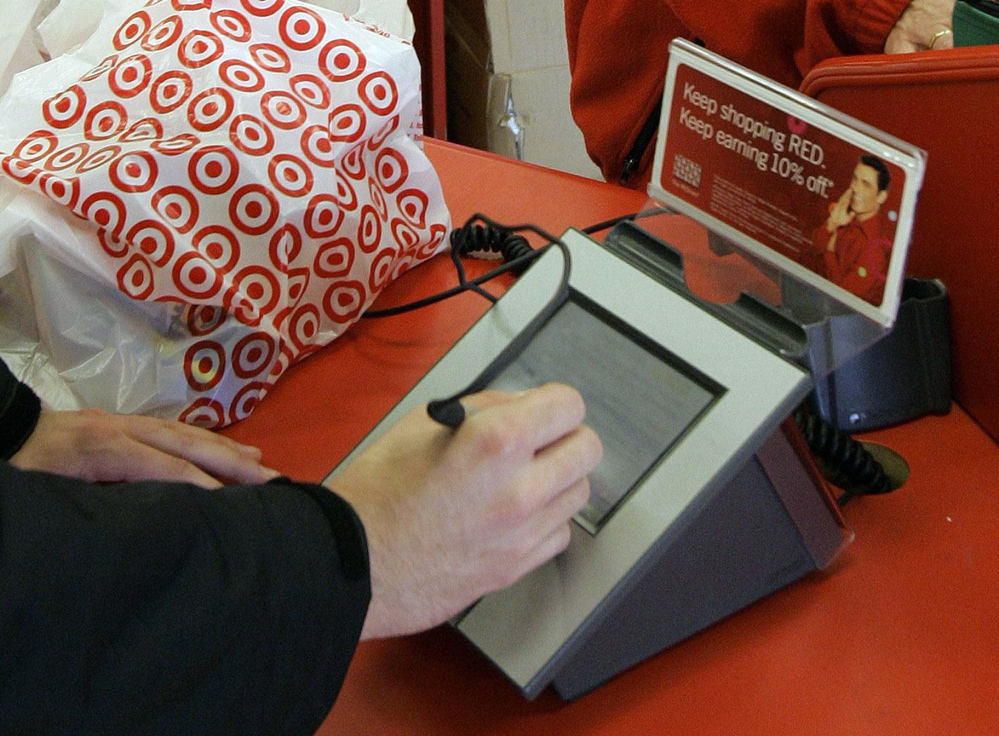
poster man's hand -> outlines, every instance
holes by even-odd
[[[834,205],[826,222],[826,230],[830,233],[835,233],[837,229],[852,222],[856,214],[850,208],[850,204],[853,196],[853,192],[852,188],[847,188]]]

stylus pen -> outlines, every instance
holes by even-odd
[[[459,396],[430,401],[427,406],[428,415],[435,421],[442,425],[450,428],[454,430],[458,429],[463,422],[466,416],[466,412],[460,401],[460,394]]]
[[[559,239],[551,238],[553,244],[561,250],[564,260],[562,277],[554,295],[523,329],[486,368],[486,369],[463,390],[449,397],[430,401],[427,406],[427,413],[435,421],[456,431],[466,418],[466,411],[460,402],[461,398],[485,389],[505,368],[515,360],[540,329],[566,300],[570,294],[569,283],[571,268],[571,257],[567,246]]]

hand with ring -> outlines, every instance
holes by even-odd
[[[952,27],[955,0],[911,0],[887,38],[884,49],[886,53],[906,53],[918,51],[947,49],[954,46]]]

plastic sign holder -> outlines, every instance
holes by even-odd
[[[688,42],[676,39],[671,46],[654,167],[648,191],[653,199],[704,224],[713,240],[767,271],[780,284],[781,308],[800,324],[816,327],[831,317],[840,324],[825,325],[830,353],[811,367],[822,376],[884,335],[895,321],[902,294],[905,263],[918,194],[925,167],[925,153],[916,148]]]

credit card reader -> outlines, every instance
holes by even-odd
[[[730,303],[704,302],[687,286],[683,254],[636,224],[619,225],[599,243],[573,229],[562,235],[563,249],[549,247],[353,451],[358,452],[413,407],[457,393],[477,376],[488,375],[490,387],[512,391],[556,380],[578,387],[587,403],[587,422],[600,434],[606,454],[591,479],[591,500],[575,519],[568,550],[508,588],[483,597],[451,622],[530,699],[550,684],[564,699],[576,698],[633,665],[830,562],[853,539],[788,417],[812,389],[815,377],[882,334],[890,306],[844,307],[841,287],[817,295],[814,274],[793,280],[794,304],[774,305],[747,293]],[[686,62],[731,76],[734,66],[682,45],[674,49]],[[755,245],[745,256],[784,277],[786,253],[771,259]],[[721,227],[726,244],[740,248],[737,228]],[[674,204],[667,192],[652,192],[658,203]]]

